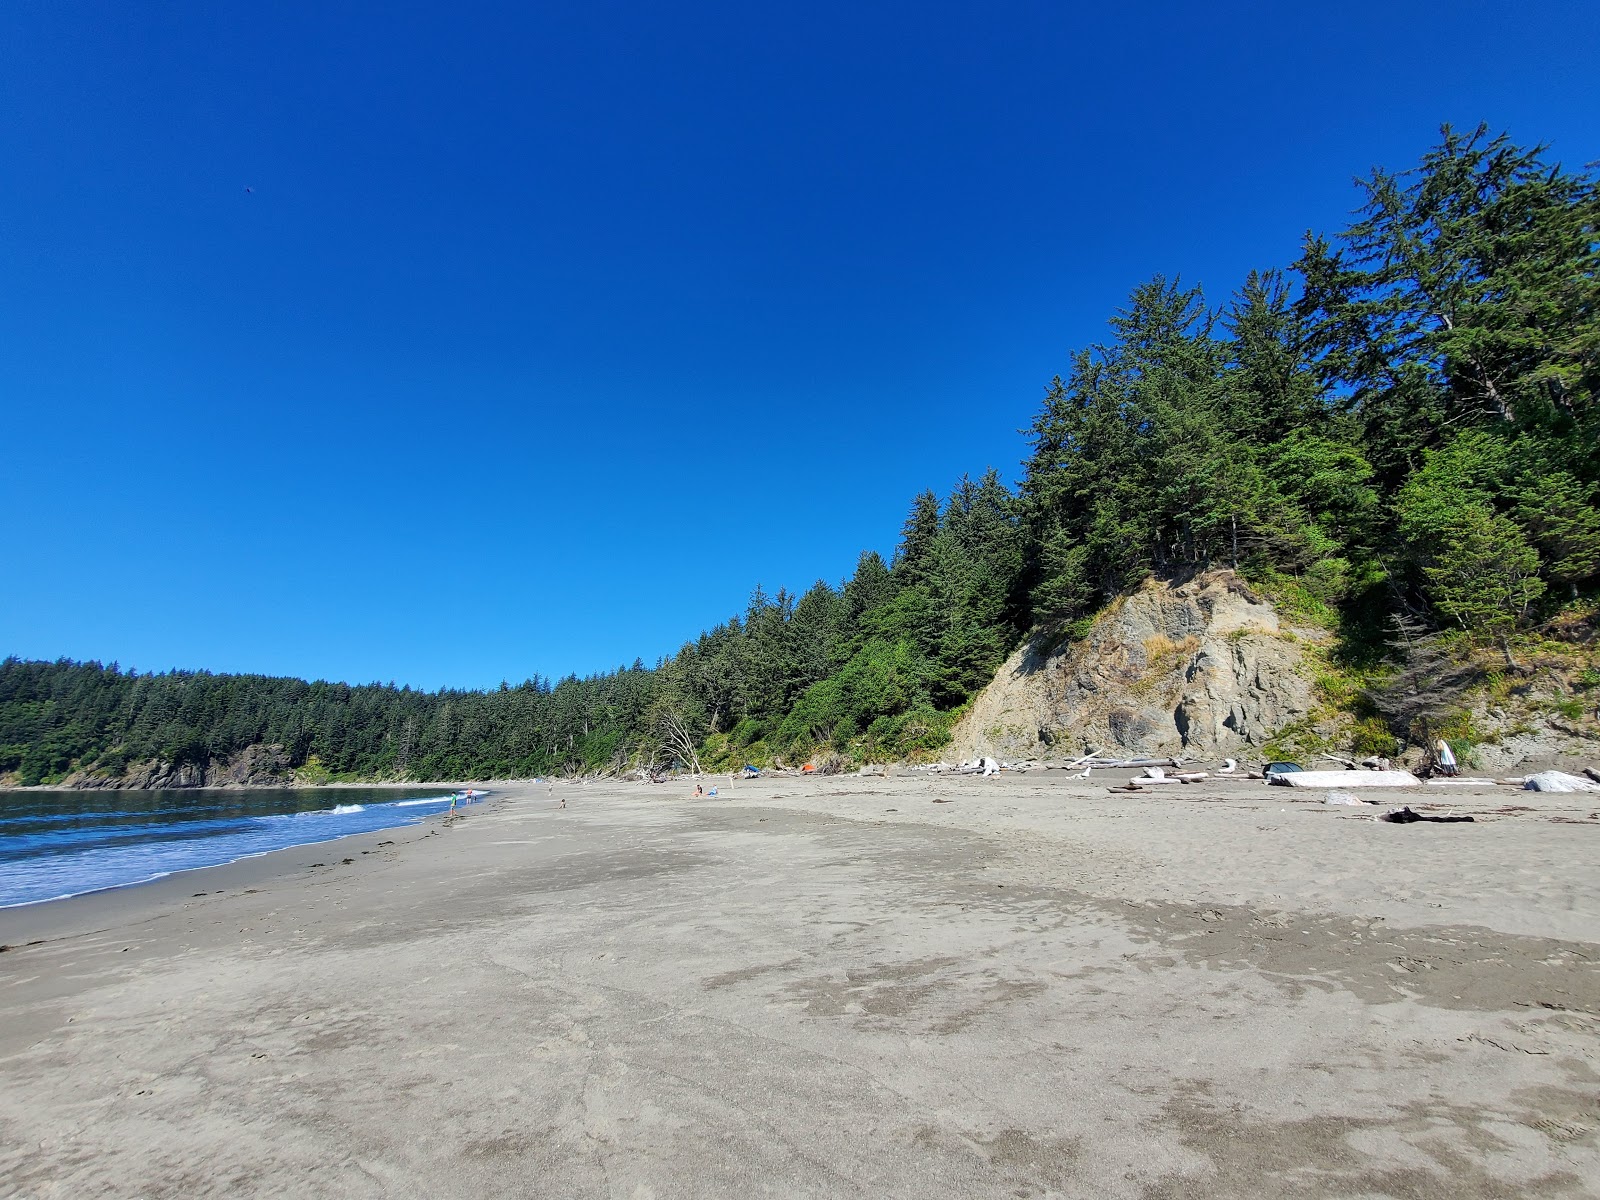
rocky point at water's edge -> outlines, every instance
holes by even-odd
[[[68,789],[184,789],[234,787],[286,787],[294,785],[294,776],[287,750],[281,745],[251,745],[227,758],[212,757],[206,765],[153,760],[139,764],[132,764],[119,776],[100,770],[75,771],[56,786]]]

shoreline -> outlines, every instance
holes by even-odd
[[[447,812],[425,816],[405,824],[341,834],[269,850],[256,851],[220,863],[204,864],[167,871],[142,879],[31,901],[0,905],[0,914],[25,909],[144,887],[169,879],[181,880],[202,871],[217,871],[254,860],[335,843],[376,834],[381,835],[414,828],[427,823],[431,819],[447,817]]]
[[[337,857],[317,850],[339,844],[346,858],[359,858],[376,852],[380,845],[409,845],[431,834],[448,819],[448,811],[428,814],[416,823],[363,831],[248,855],[224,863],[180,869],[151,879],[56,898],[0,908],[0,943],[9,952],[38,939],[63,936],[66,931],[134,925],[167,915],[186,900],[211,895],[253,895],[287,883],[301,873],[327,865],[320,860]],[[471,807],[478,812],[491,811],[497,801],[493,795]],[[202,881],[210,886],[201,891],[191,890]]]
[[[351,831],[271,849],[253,851],[222,862],[197,864],[164,871],[143,878],[32,900],[0,905],[0,932],[4,929],[5,914],[116,893],[126,893],[172,880],[182,883],[200,872],[217,871],[277,855],[313,850],[351,839],[410,830],[450,817],[453,811],[463,815],[467,812],[492,806],[494,793],[490,792],[482,799],[471,802],[457,810],[446,808],[377,829]],[[398,791],[415,791],[441,789],[452,785],[421,783],[397,786]],[[224,789],[176,789],[182,791],[219,791]],[[0,949],[10,948],[0,935]]]

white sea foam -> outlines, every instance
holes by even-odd
[[[0,901],[0,909],[24,907],[56,900],[69,899],[77,896],[92,894],[98,891],[107,891],[126,886],[153,881],[169,876],[173,872],[167,871],[159,871],[140,878],[87,887],[79,891],[69,891],[54,895],[14,901]]]
[[[404,807],[422,805],[447,803],[451,800],[450,796],[428,798],[420,799],[406,800],[395,802],[394,807]]]
[[[352,805],[338,805],[330,810],[334,815],[356,813],[365,811],[365,806],[357,804]]]

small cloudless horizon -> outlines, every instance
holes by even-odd
[[[1163,272],[1223,303],[1251,269],[1289,265],[1306,230],[1337,232],[1360,201],[1352,177],[1414,165],[1445,122],[1503,130],[1574,168],[1600,159],[1599,8],[1588,2],[1295,6],[1266,3],[982,4],[484,3],[19,3],[0,11],[0,429],[0,525],[9,573],[0,595],[0,656],[113,660],[142,671],[192,669],[467,688],[651,663],[744,608],[750,592],[841,581],[864,548],[890,555],[914,494],[993,467],[1014,483],[1044,389],[1141,281]]]

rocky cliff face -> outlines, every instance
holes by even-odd
[[[1304,719],[1312,712],[1311,675],[1304,662],[1307,643],[1321,635],[1284,627],[1275,609],[1230,571],[1211,571],[1179,584],[1152,582],[1099,615],[1085,640],[1052,649],[1035,640],[1018,650],[977,697],[954,733],[950,755],[1072,758],[1094,749],[1111,754],[1201,757],[1254,754],[1279,728]]]
[[[131,766],[121,775],[115,776],[93,771],[75,772],[58,786],[77,789],[172,789],[259,786],[288,786],[293,782],[288,754],[282,745],[254,745],[227,759],[213,758],[203,767],[196,764],[177,764],[155,760]]]

